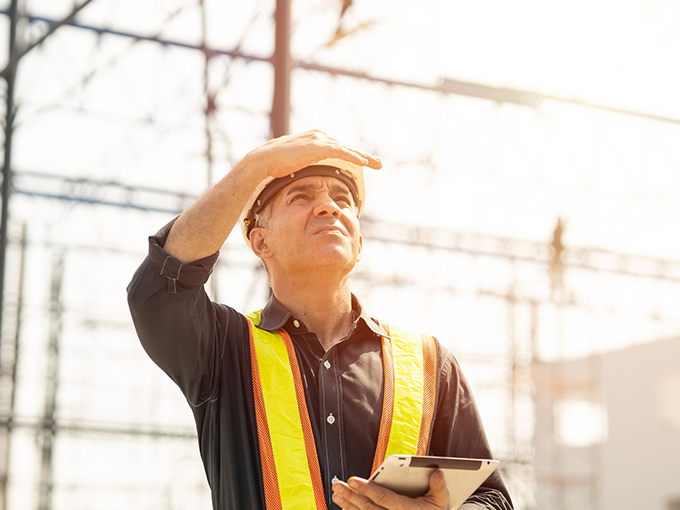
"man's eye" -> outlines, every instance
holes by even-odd
[[[338,203],[345,205],[352,205],[352,201],[349,197],[345,196],[335,197],[335,202]]]
[[[304,194],[297,194],[292,197],[292,201],[304,200],[308,200],[308,195]]]

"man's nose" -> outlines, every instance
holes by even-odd
[[[317,197],[315,208],[315,215],[320,216],[329,216],[340,217],[341,211],[336,202],[327,194],[322,194]]]

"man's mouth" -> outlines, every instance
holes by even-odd
[[[313,230],[313,234],[333,234],[335,233],[340,234],[344,234],[344,231],[340,228],[336,226],[329,225],[325,225],[325,226],[318,227]]]

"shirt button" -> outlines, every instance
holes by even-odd
[[[335,417],[334,417],[331,412],[327,418],[327,422],[331,425],[333,425],[335,421]]]
[[[325,361],[324,362],[324,366],[326,369],[330,369],[331,365],[331,363],[327,360]]]
[[[333,484],[339,481],[338,477],[336,476],[334,476],[331,481],[332,485]]]
[[[294,320],[293,323],[296,328],[297,328],[301,325],[300,324],[298,320]]]

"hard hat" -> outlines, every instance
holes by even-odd
[[[289,184],[301,178],[312,176],[332,176],[344,182],[352,193],[357,210],[357,216],[360,217],[365,201],[365,189],[363,175],[363,167],[359,165],[340,159],[331,158],[323,160],[283,177],[278,178],[270,177],[265,178],[256,188],[248,200],[240,217],[241,230],[246,243],[250,247],[249,235],[251,230],[257,226],[257,219],[262,210],[277,192]]]

